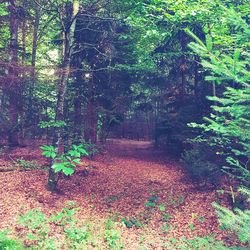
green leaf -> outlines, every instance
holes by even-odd
[[[206,221],[205,217],[199,217],[199,221],[203,223],[204,222]]]
[[[192,231],[195,230],[195,226],[192,222],[190,225],[189,223],[189,227]]]
[[[40,145],[40,149],[45,150],[46,151],[51,150],[51,146],[46,145],[42,145],[41,147]]]
[[[145,202],[145,206],[148,207],[155,207],[156,205],[156,203],[154,202],[147,201],[149,202]]]
[[[184,30],[187,34],[193,38],[195,38],[193,39],[197,41],[195,42],[198,42],[202,47],[206,47],[204,43],[198,38],[199,37],[195,35],[190,29],[186,28]]]
[[[234,53],[234,61],[237,61],[235,62],[239,61],[239,60],[241,54],[241,50],[240,49],[236,49]]]
[[[85,149],[81,148],[78,149],[78,150],[82,155],[86,156],[90,155],[89,154]]]
[[[70,156],[75,157],[80,157],[80,153],[74,150],[70,150],[68,153]]]
[[[164,204],[161,204],[157,207],[159,207],[159,210],[163,212],[166,211],[166,208]]]
[[[66,168],[62,168],[64,169],[62,170],[65,175],[68,176],[72,175],[74,173],[74,169],[73,168],[69,168],[65,167]]]
[[[52,169],[53,168],[55,172],[59,172],[63,170],[65,167],[64,168],[64,163],[55,163],[52,165]]]
[[[80,158],[77,158],[72,161],[75,163],[80,164],[81,162]]]
[[[163,221],[166,222],[173,218],[172,216],[167,213],[166,213],[164,214],[163,215]]]
[[[210,35],[206,35],[206,46],[208,50],[208,51],[212,51],[213,44],[212,39],[212,37]]]

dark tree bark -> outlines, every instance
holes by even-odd
[[[180,106],[182,106],[184,102],[185,91],[186,79],[186,75],[185,77],[186,71],[186,59],[184,54],[186,45],[184,37],[184,31],[181,30],[180,33],[180,39],[181,51],[182,55],[181,55],[179,68],[181,81],[180,90]]]
[[[36,72],[35,68],[36,64],[37,50],[38,34],[39,24],[40,26],[41,11],[41,7],[39,5],[35,4],[35,19],[33,31],[32,51],[32,57],[31,61],[32,69],[32,77],[34,82]]]
[[[82,128],[82,121],[83,123],[82,114],[82,99],[80,94],[80,90],[79,86],[83,81],[83,80],[80,73],[76,77],[75,90],[74,103],[73,101],[74,107],[74,136],[73,134],[74,139],[74,143],[78,143],[77,144],[81,142]]]
[[[98,116],[96,108],[96,103],[94,100],[94,98],[90,98],[86,106],[85,117],[84,122],[85,120],[84,126],[85,124],[84,135],[85,140],[89,142],[90,143],[95,144],[97,141],[97,128]]]
[[[26,0],[22,0],[22,8],[23,10],[21,22],[21,41],[22,51],[21,55],[22,61],[22,77],[24,77],[26,72],[25,73],[26,59],[26,37],[27,23],[26,16],[27,2]],[[25,135],[24,134],[25,115],[25,105],[24,94],[23,92],[24,88],[23,88],[25,83],[23,81],[21,85],[19,84],[20,89],[19,94],[20,92],[19,99],[20,99],[19,103],[20,109],[19,107],[20,115],[20,130],[19,139],[21,144],[24,144],[24,139]]]
[[[16,1],[12,0],[9,4],[9,8],[10,16],[9,20],[10,34],[9,56],[9,60],[10,64],[8,71],[8,77],[10,80],[10,85],[8,86],[9,106],[9,121],[8,142],[10,146],[15,146],[19,145],[18,134],[18,113],[17,100],[18,100],[17,96],[18,96],[16,88],[16,84],[18,80],[18,19],[17,10],[15,5]]]
[[[23,17],[22,24],[22,65],[25,65],[26,61],[26,34],[27,24],[26,19],[27,18]],[[24,10],[25,10],[27,6],[27,2],[26,0],[22,0],[22,6]]]

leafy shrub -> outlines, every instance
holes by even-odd
[[[61,172],[67,176],[71,175],[75,172],[76,165],[80,163],[80,157],[89,155],[84,146],[85,145],[79,144],[81,145],[72,145],[72,148],[65,154],[58,155],[57,152],[56,148],[51,145],[48,146],[46,145],[40,147],[43,151],[42,155],[46,156],[45,157],[53,159],[54,163],[52,166],[53,170],[54,168],[55,173]]]

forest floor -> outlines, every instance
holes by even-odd
[[[47,172],[39,169],[27,170],[22,166],[30,162],[34,167],[47,165],[46,160],[42,157],[39,142],[35,145],[3,151],[0,156],[0,229],[11,228],[18,228],[17,223],[19,217],[26,211],[33,209],[39,209],[47,215],[60,211],[68,201],[74,201],[79,209],[77,217],[89,224],[96,235],[101,235],[106,222],[108,218],[114,221],[116,226],[121,233],[121,240],[125,249],[165,249],[164,247],[170,239],[178,239],[182,237],[193,238],[197,236],[205,236],[212,233],[216,233],[218,239],[225,239],[224,231],[220,231],[214,210],[210,204],[216,200],[216,191],[199,191],[189,178],[178,161],[167,157],[164,153],[154,150],[149,142],[125,140],[109,140],[106,150],[92,159],[83,159],[75,174],[69,178],[62,178],[59,182],[59,193],[51,193],[46,190]],[[96,238],[93,244],[93,249],[105,249],[105,242]],[[14,167],[18,169],[14,171],[7,171]]]

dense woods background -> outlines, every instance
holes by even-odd
[[[47,188],[51,191],[56,191],[61,174],[72,175],[81,157],[95,154],[100,144],[104,145],[108,138],[124,138],[136,140],[151,140],[156,148],[163,150],[168,155],[180,159],[191,180],[195,183],[205,183],[215,188],[225,182],[230,188],[234,213],[215,204],[220,216],[227,226],[238,233],[241,241],[245,244],[249,243],[249,212],[244,194],[249,196],[250,174],[249,169],[250,143],[250,92],[249,83],[250,29],[249,25],[250,5],[248,0],[188,0],[175,1],[169,0],[135,0],[127,1],[99,0],[95,1],[81,0],[0,0],[0,131],[2,147],[22,147],[34,140],[44,140],[43,155],[50,160]],[[241,194],[236,190],[241,186]]]

